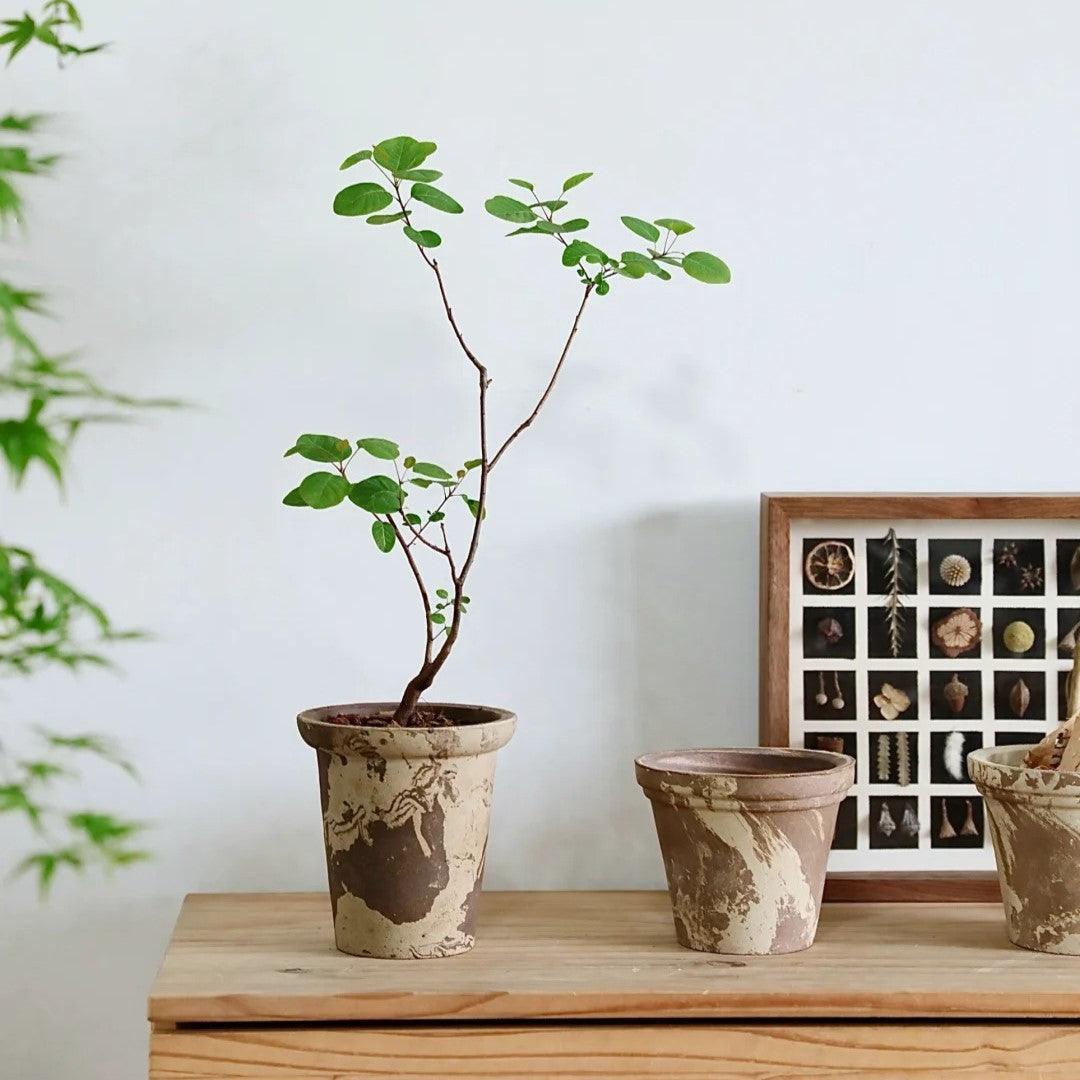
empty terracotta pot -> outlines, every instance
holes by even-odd
[[[497,750],[511,738],[516,722],[513,714],[497,708],[444,704],[430,706],[454,721],[455,726],[424,728],[350,726],[327,722],[325,717],[343,714],[361,718],[393,714],[394,704],[378,703],[333,706],[305,711],[297,717],[300,734],[317,751],[328,874],[336,944],[342,952],[368,957],[410,959],[448,956],[471,949],[484,867]]]
[[[681,945],[700,951],[739,955],[793,952],[810,947],[816,934],[827,861],[839,804],[854,781],[855,760],[843,754],[815,750],[760,748],[752,749],[699,749],[648,754],[636,759],[636,778],[651,802],[668,881],[677,939]]]
[[[1025,768],[1022,761],[1030,746],[1003,746],[972,751],[967,758],[970,777],[985,800],[988,826],[995,852],[1009,938],[1015,945],[1039,951],[1080,956],[1080,773]]]

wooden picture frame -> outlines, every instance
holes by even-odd
[[[1030,521],[1040,538],[1053,523],[1078,522],[1074,535],[1080,540],[1080,494],[1016,494],[1012,495],[827,493],[764,493],[761,498],[759,733],[762,746],[791,746],[792,726],[802,727],[806,706],[798,714],[798,724],[792,725],[793,695],[807,692],[792,682],[793,630],[792,625],[794,569],[792,536],[815,524],[835,523],[837,536],[846,522],[849,536],[860,522],[865,537],[870,523],[880,523],[882,534],[894,523],[912,523],[908,531],[922,531],[920,574],[929,574],[928,535],[932,523],[970,522],[984,543],[995,544],[993,522],[1000,522],[1006,538],[1016,535],[1016,523]],[[986,902],[1000,899],[996,872],[988,870],[910,869],[848,869],[828,876],[825,899],[833,901],[893,901]],[[1051,555],[1052,540],[1046,539],[1043,639],[1050,640],[1050,601],[1060,622],[1062,613],[1056,579],[1051,587],[1051,565],[1057,570],[1057,550]],[[1044,665],[1047,686],[1061,667],[1047,644],[1037,660]],[[995,609],[1003,598],[979,595],[970,602]],[[872,661],[863,656],[853,665],[867,667]],[[867,853],[867,858],[887,859],[886,853]],[[869,602],[864,595],[863,603],[869,628]],[[928,660],[911,660],[911,665],[931,666]],[[925,625],[915,625],[915,634],[928,632]],[[800,684],[812,673],[804,666]],[[983,696],[983,714],[991,703]],[[994,564],[993,546],[987,566]],[[996,678],[992,675],[981,675],[983,681]],[[990,723],[985,714],[979,724]],[[859,768],[869,771],[868,761]]]

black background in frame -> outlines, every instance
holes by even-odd
[[[995,595],[1006,596],[1041,595],[1045,594],[1045,547],[1042,539],[999,539],[994,541],[993,552],[994,567],[993,576],[993,590]],[[1020,570],[1030,565],[1043,570],[1044,584],[1036,589],[1022,590]],[[1010,544],[1016,544],[1016,567],[1001,565],[1000,558],[1005,547]]]
[[[984,843],[984,831],[982,799],[977,796],[931,796],[931,846],[935,848],[962,849],[982,848]],[[957,835],[950,839],[940,839],[939,834],[942,822],[942,808],[943,802],[948,814],[949,820]],[[968,800],[972,805],[972,815],[977,832],[974,836],[961,835],[961,830],[966,818]]]
[[[802,566],[803,590],[805,594],[842,596],[854,594],[855,588],[855,576],[847,585],[839,589],[830,590],[821,588],[811,583],[806,574],[805,566],[807,555],[818,544],[827,541],[833,541],[846,544],[852,551],[853,560],[857,560],[857,556],[854,539],[850,537],[821,537],[817,538],[803,539],[803,559]]]
[[[1062,660],[1071,660],[1071,651],[1060,649],[1060,642],[1080,620],[1080,608],[1059,608],[1057,615],[1057,636],[1053,644],[1053,648]]]
[[[838,808],[837,819],[832,846],[832,850],[853,850],[857,848],[857,798],[852,795],[842,800]]]
[[[994,746],[1036,745],[1043,736],[1044,732],[1040,730],[1026,731],[1004,731],[998,730],[994,736]]]
[[[806,670],[803,677],[804,717],[808,720],[827,721],[856,719],[855,679],[854,671],[816,670]],[[834,679],[838,676],[844,705],[843,709],[834,709],[831,703],[836,696]],[[819,675],[824,675],[824,690],[829,699],[824,706],[818,704],[816,698],[820,688]]]
[[[900,649],[895,658],[890,645],[890,637],[887,619],[887,609],[882,606],[872,606],[867,609],[867,653],[869,658],[874,659],[896,658],[901,659],[914,659],[916,655],[917,616],[914,610],[906,607],[902,608],[900,614]]]
[[[917,819],[918,807],[917,799],[913,796],[870,796],[869,840],[871,849],[913,849],[919,846],[918,830],[909,834],[901,826],[906,808],[910,807],[912,813]],[[887,837],[878,827],[881,817],[882,807],[886,804],[896,828]]]
[[[930,719],[949,721],[978,720],[982,718],[982,678],[980,672],[957,668],[953,670],[930,671]],[[968,693],[961,711],[955,712],[949,707],[944,692],[946,684],[951,680],[954,672],[968,689]]]
[[[866,545],[867,569],[867,590],[869,596],[884,596],[889,589],[886,574],[888,558],[891,547],[883,538],[867,540]],[[917,591],[917,569],[915,540],[899,538],[900,556],[900,578],[901,594],[910,596]]]
[[[1046,705],[1045,674],[1040,671],[1030,670],[1028,671],[998,671],[994,673],[994,715],[996,719],[1010,721],[1040,721],[1046,719]],[[1015,683],[1019,677],[1023,679],[1030,692],[1030,702],[1024,717],[1018,717],[1009,705],[1009,697]]]
[[[803,607],[803,638],[804,656],[809,659],[828,659],[832,658],[855,659],[855,612],[853,607]],[[843,637],[834,645],[828,645],[817,628],[820,622],[833,617],[842,625]]]
[[[983,735],[977,731],[957,729],[964,737],[959,761],[960,771],[960,778],[954,776],[945,767],[945,750],[949,737],[953,732],[944,731],[931,733],[930,779],[932,783],[949,784],[970,784],[966,770],[966,755],[973,750],[983,748]]]
[[[1080,540],[1074,539],[1058,540],[1056,544],[1058,595],[1062,597],[1073,596],[1080,596],[1080,590],[1074,587],[1072,580],[1071,567],[1071,561],[1077,549],[1080,545]]]
[[[980,540],[940,540],[930,539],[928,543],[928,565],[929,589],[932,594],[938,594],[962,596],[967,595],[979,595],[981,588],[982,558]],[[957,554],[966,558],[971,565],[972,575],[965,585],[958,587],[949,586],[942,579],[940,573],[940,564],[945,557],[952,554]]]
[[[869,733],[868,739],[867,782],[873,785],[887,784],[896,785],[900,784],[899,775],[898,740],[895,735],[902,734],[907,735],[907,742],[910,766],[909,771],[909,784],[916,784],[918,777],[918,731],[909,731],[898,726],[895,730]],[[879,779],[878,762],[879,745],[883,739],[888,743],[888,774],[886,779]]]
[[[959,603],[950,607],[933,607],[929,609],[929,618],[926,632],[929,643],[929,657],[935,659],[950,659],[934,643],[932,635],[933,626],[940,620],[958,609],[969,607],[982,621],[982,612],[978,606],[964,603]],[[979,643],[970,650],[953,659],[958,664],[970,660],[979,659],[982,654],[982,640],[986,635],[986,627],[983,621],[982,626],[982,633]]]
[[[993,654],[994,658],[1035,659],[1044,659],[1046,654],[1045,612],[1041,609],[1013,607],[995,607],[993,617]],[[1014,621],[1027,622],[1035,632],[1035,641],[1031,649],[1020,655],[1014,654],[1007,650],[1002,639],[1005,628]]]
[[[918,676],[916,671],[899,670],[895,671],[868,671],[868,715],[871,721],[877,722],[885,719],[873,699],[879,692],[883,684],[887,683],[907,694],[911,702],[910,707],[893,722],[901,725],[917,719],[919,710],[918,691]]]

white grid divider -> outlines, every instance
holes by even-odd
[[[932,783],[932,733],[956,731],[980,734],[984,746],[995,744],[999,731],[1028,731],[1035,742],[1059,717],[1058,673],[1069,668],[1070,658],[1058,655],[1058,610],[1076,607],[1080,619],[1080,595],[1059,596],[1057,586],[1057,540],[1080,542],[1080,522],[1065,520],[879,520],[847,521],[802,519],[792,522],[790,551],[789,742],[803,746],[807,735],[831,731],[855,734],[858,780],[850,793],[857,801],[857,849],[833,851],[829,865],[838,870],[896,869],[901,870],[992,869],[993,861],[984,824],[983,846],[978,849],[932,847],[932,800],[942,797],[978,798],[970,783]],[[867,541],[879,541],[892,526],[901,540],[915,540],[917,591],[904,597],[907,634],[915,633],[915,658],[869,658],[867,627],[871,610],[882,605],[882,597],[869,593]],[[856,557],[853,594],[804,593],[804,540],[840,539],[852,541]],[[930,593],[929,540],[980,540],[980,593]],[[1043,541],[1044,594],[994,595],[994,542],[1010,540]],[[805,658],[803,642],[804,608],[854,608],[856,659]],[[932,609],[952,610],[966,605],[978,611],[984,627],[979,655],[965,654],[953,660],[931,657],[929,634]],[[805,720],[804,672],[816,670],[854,672],[855,720]],[[915,800],[920,826],[917,849],[870,849],[870,796]],[[993,656],[994,609],[1028,609],[1043,612],[1045,653],[1035,659]],[[918,757],[915,782],[908,786],[871,783],[870,735],[903,730],[914,734]],[[1022,720],[995,717],[995,672],[1041,673],[1045,683],[1045,716]],[[931,674],[955,671],[977,673],[981,694],[981,716],[971,719],[931,718]],[[871,715],[869,672],[913,671],[918,679],[917,712],[892,722]]]

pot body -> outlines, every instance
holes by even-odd
[[[500,709],[449,704],[433,706],[456,722],[454,727],[413,728],[339,725],[324,719],[341,713],[360,717],[391,714],[394,704],[380,703],[333,706],[305,711],[297,719],[300,735],[317,753],[328,875],[337,949],[350,954],[382,958],[411,959],[450,956],[473,946],[477,902],[482,883],[497,750],[510,739],[516,722],[513,714]]]
[[[838,805],[854,781],[855,761],[844,754],[810,750],[760,748],[756,749],[702,749],[644,755],[636,761],[637,779],[652,805],[669,887],[677,939],[683,946],[700,951],[739,955],[795,952],[811,946],[816,933],[828,855],[833,836]]]
[[[1009,937],[1018,946],[1044,952],[1080,955],[1080,773],[1025,768],[1023,761],[1029,745],[978,749],[967,756],[969,775],[985,801],[988,825],[993,842]]]

